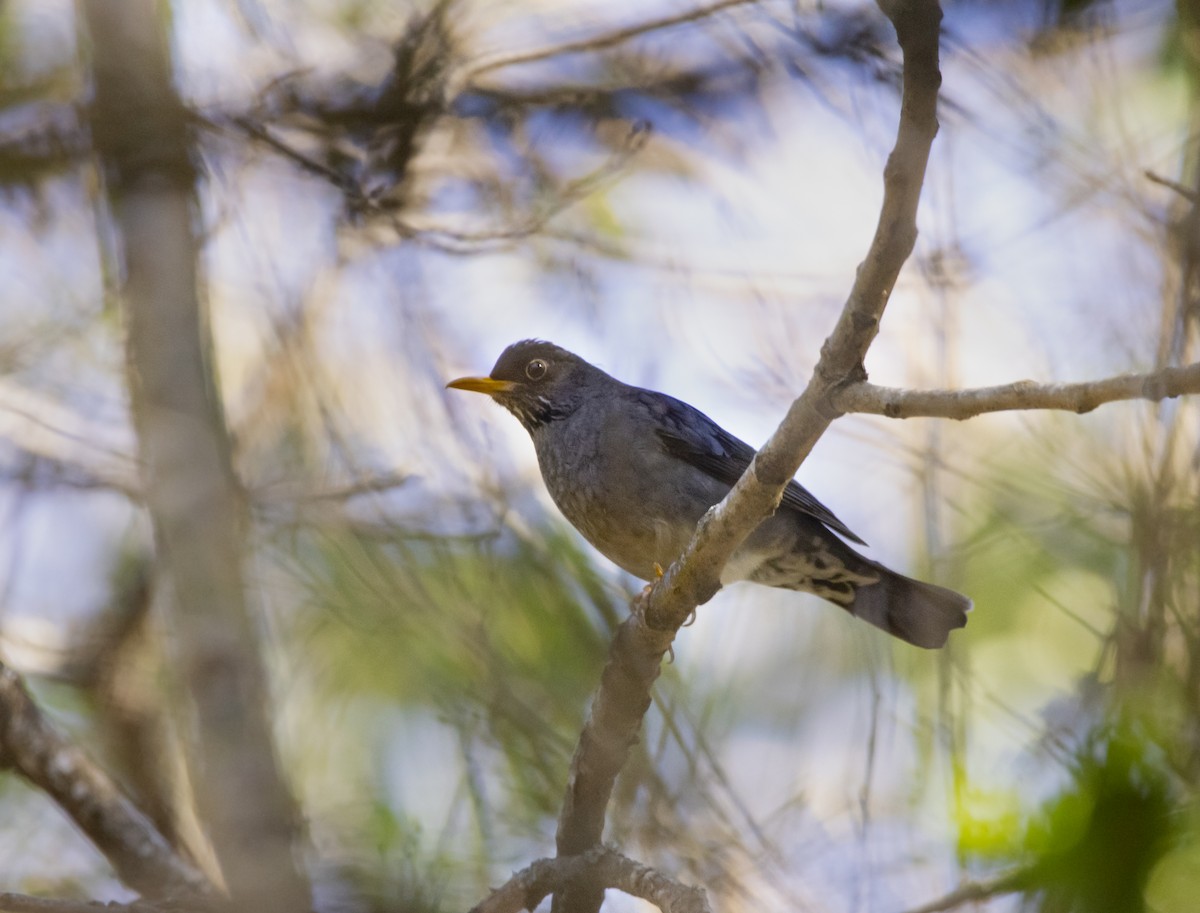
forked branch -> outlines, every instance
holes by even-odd
[[[684,553],[635,605],[635,611],[620,628],[612,646],[602,681],[573,758],[557,835],[559,857],[580,855],[599,845],[612,788],[640,728],[663,657],[683,621],[719,590],[721,569],[748,534],[775,508],[785,486],[838,412],[832,397],[839,388],[866,377],[861,366],[900,270],[916,239],[915,217],[932,141],[937,131],[936,107],[940,80],[938,44],[942,12],[936,0],[909,0],[883,4],[895,27],[903,56],[903,87],[898,135],[884,173],[884,198],[876,233],[833,334],[826,342],[811,382],[729,495],[705,516]],[[555,910],[589,911],[599,907],[603,888],[590,874],[555,898]]]
[[[683,885],[608,848],[598,847],[579,856],[540,860],[514,875],[510,880],[473,909],[470,913],[517,913],[522,910],[534,910],[545,897],[567,885],[570,881],[586,873],[604,887],[617,889],[655,904],[664,913],[712,913],[704,890]]]

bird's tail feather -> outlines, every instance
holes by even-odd
[[[845,607],[852,614],[913,645],[925,648],[943,647],[951,630],[965,626],[972,602],[969,598],[952,590],[906,577],[864,558],[880,576],[877,583],[857,587],[853,601]]]
[[[761,584],[813,593],[847,610],[851,614],[911,644],[926,648],[943,647],[951,630],[965,626],[972,600],[950,589],[908,578],[862,555],[809,516],[783,510],[760,526],[727,566],[722,580],[750,579]]]

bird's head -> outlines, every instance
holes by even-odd
[[[583,400],[591,382],[598,378],[608,378],[605,374],[581,358],[558,346],[542,340],[524,340],[505,348],[488,377],[462,377],[449,382],[446,387],[487,394],[514,414],[529,432],[551,421],[572,414]]]

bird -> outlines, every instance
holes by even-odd
[[[626,572],[651,582],[683,552],[703,514],[725,496],[750,463],[756,451],[695,407],[666,394],[624,383],[574,353],[545,340],[527,339],[506,347],[488,376],[462,377],[448,382],[447,388],[486,394],[514,415],[532,438],[544,484],[559,510],[592,546]],[[909,644],[930,649],[944,646],[952,629],[964,627],[973,601],[954,590],[910,578],[860,554],[848,543],[867,544],[794,479],[787,484],[776,512],[764,520],[733,554],[720,575],[721,585],[743,580],[778,588],[812,593]]]

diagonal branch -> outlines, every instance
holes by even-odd
[[[911,390],[878,386],[865,381],[855,383],[836,392],[832,400],[841,412],[877,414],[893,418],[934,417],[963,420],[987,413],[1016,410],[1061,410],[1085,414],[1106,403],[1138,399],[1156,401],[1200,392],[1200,362],[1185,366],[1165,368],[1155,372],[1127,374],[1089,382],[1050,384],[1038,384],[1031,381],[1019,381],[999,386],[959,390]]]
[[[812,378],[779,427],[726,498],[704,516],[685,552],[635,604],[635,611],[617,631],[600,686],[573,758],[557,834],[558,855],[577,855],[599,844],[615,777],[624,764],[650,702],[649,690],[660,672],[661,660],[686,617],[718,591],[722,567],[748,534],[775,509],[784,488],[821,435],[840,413],[833,401],[838,389],[866,377],[862,364],[900,270],[916,240],[915,217],[931,145],[937,130],[936,108],[940,80],[938,45],[941,10],[936,0],[894,0],[881,5],[894,24],[903,56],[903,84],[898,135],[884,172],[884,197],[876,233],[833,333],[826,342]],[[587,880],[555,898],[555,909],[589,911],[598,908],[603,888]]]
[[[0,765],[11,768],[46,793],[69,814],[79,828],[107,858],[124,884],[150,897],[200,898],[214,893],[206,878],[172,848],[152,823],[80,749],[69,741],[44,717],[17,674],[0,663]]]
[[[696,606],[709,600],[720,587],[719,574],[731,555],[755,527],[776,508],[783,490],[831,422],[842,414],[834,404],[834,394],[843,386],[866,379],[863,363],[900,270],[915,244],[917,208],[931,145],[937,131],[936,102],[941,79],[938,63],[938,40],[941,10],[936,0],[901,0],[883,5],[895,25],[904,60],[900,119],[896,141],[884,171],[884,196],[876,232],[832,335],[826,340],[810,382],[728,496],[704,517],[687,549],[653,591],[644,608],[648,624],[659,629],[677,629]]]

